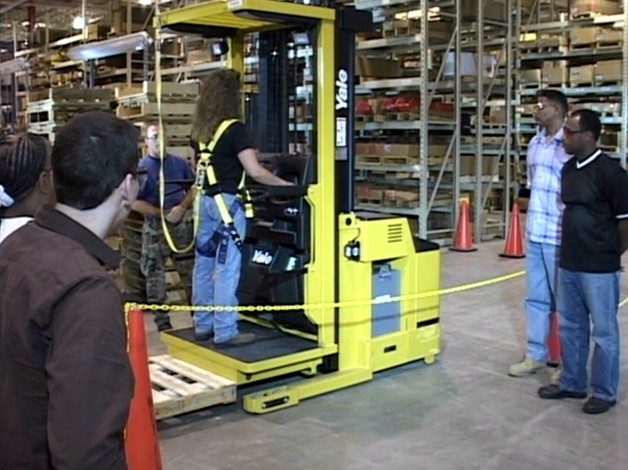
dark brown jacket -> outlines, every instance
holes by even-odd
[[[10,235],[0,246],[0,469],[70,469],[83,470],[126,469],[123,440],[133,389],[133,378],[127,354],[127,337],[120,291],[103,266],[115,267],[119,260],[117,254],[91,232],[58,211],[44,206],[33,221]]]

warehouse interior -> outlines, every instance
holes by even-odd
[[[500,282],[439,296],[440,344],[438,353],[382,369],[367,381],[306,399],[293,406],[259,414],[245,397],[293,382],[292,375],[243,385],[239,377],[216,378],[218,393],[206,394],[205,404],[174,410],[161,383],[155,395],[161,456],[165,469],[292,469],[361,468],[494,469],[628,469],[626,406],[626,349],[622,346],[620,397],[613,411],[593,418],[582,414],[580,400],[539,400],[536,389],[549,383],[553,367],[527,378],[508,377],[508,366],[522,357],[526,345],[524,256],[499,257],[509,250],[514,220],[523,238],[528,200],[526,158],[527,144],[536,133],[537,91],[545,88],[560,89],[568,98],[571,110],[586,108],[599,112],[603,128],[599,147],[626,166],[628,125],[628,28],[628,0],[364,0],[321,2],[306,0],[288,3],[354,9],[372,14],[373,28],[356,32],[350,138],[350,208],[405,219],[413,235],[440,245],[438,268],[429,269],[438,290],[515,274]],[[206,2],[135,0],[11,0],[0,4],[0,123],[3,129],[21,129],[47,136],[53,144],[55,132],[76,113],[100,108],[139,125],[161,118],[167,133],[168,151],[194,161],[189,139],[199,79],[228,64],[221,39],[156,27],[155,17]],[[244,110],[249,131],[263,153],[309,156],[320,147],[316,126],[319,113],[316,78],[323,52],[288,32],[249,33],[243,40]],[[111,242],[125,260],[115,274],[127,298],[141,302],[145,283],[138,266],[143,219],[135,213]],[[191,329],[189,290],[172,266],[166,276],[174,330]],[[144,314],[151,368],[169,367],[171,350],[181,346],[168,335],[158,333],[149,311]],[[464,223],[469,228],[463,248],[454,252]],[[620,330],[627,328],[624,307],[620,309]],[[628,295],[626,280],[622,278],[622,300]]]

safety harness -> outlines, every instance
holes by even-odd
[[[216,144],[228,129],[232,125],[239,121],[235,119],[228,119],[221,122],[209,143],[199,143],[200,157],[197,166],[196,186],[197,194],[204,194],[213,198],[218,208],[222,221],[222,226],[217,231],[228,233],[238,248],[242,249],[243,241],[234,224],[231,211],[235,209],[235,205],[229,208],[226,204],[224,196],[216,177],[213,165],[213,157]],[[243,204],[246,218],[253,218],[253,207],[249,191],[245,188],[245,173],[244,170],[238,188],[238,196]]]

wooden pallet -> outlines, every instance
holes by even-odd
[[[358,200],[357,201],[359,205],[364,205],[378,207],[383,207],[383,202],[381,199],[369,198],[358,198]]]
[[[152,393],[156,416],[157,420],[163,419],[216,405],[236,402],[236,383],[187,363],[174,358],[168,355],[149,357],[149,364],[152,386]]]
[[[388,155],[384,155],[382,163],[388,165],[411,165],[420,163],[417,156],[406,156]]]
[[[106,102],[112,101],[114,96],[112,90],[100,89],[69,88],[61,87],[59,88],[52,88],[44,90],[33,91],[29,91],[28,96],[29,103],[44,101],[45,102],[53,102],[58,104],[67,103],[83,103]]]
[[[387,120],[402,121],[412,121],[420,119],[420,114],[413,112],[396,112],[392,113],[387,113]]]
[[[357,155],[356,158],[356,162],[360,164],[367,165],[377,165],[381,164],[381,160],[382,160],[381,156],[375,155]]]
[[[356,114],[356,117],[355,115],[356,122],[372,122],[374,118],[374,115],[372,114]]]
[[[605,50],[612,49],[618,49],[622,47],[624,42],[620,41],[599,41],[599,40],[595,43],[594,47],[597,49]]]
[[[124,119],[149,119],[158,117],[158,110],[157,103],[153,102],[148,102],[144,103],[139,103],[131,105],[120,104],[117,109],[117,116]],[[169,121],[184,121],[189,122],[195,111],[195,103],[162,103],[162,115],[164,120]]]
[[[162,82],[162,86],[161,93],[163,102],[194,102],[197,98],[199,89],[197,83],[180,83]],[[129,102],[156,101],[156,93],[157,91],[155,82],[148,82],[144,81],[142,86],[132,87],[117,88],[115,94],[117,100],[122,103]]]

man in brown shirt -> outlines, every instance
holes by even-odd
[[[44,206],[30,223],[0,245],[0,469],[74,469],[79,470],[126,469],[123,436],[133,392],[133,378],[127,354],[127,336],[120,292],[105,268],[117,266],[118,256],[103,240],[126,218],[137,194],[140,182],[137,173],[138,153],[137,148],[138,134],[133,125],[104,112],[89,112],[76,117],[57,134],[52,156],[54,183],[58,201],[56,207]]]

